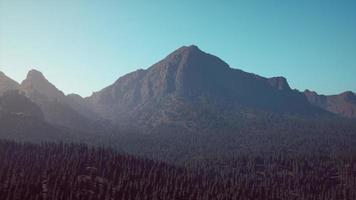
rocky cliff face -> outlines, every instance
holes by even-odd
[[[290,91],[291,89],[286,79],[287,78],[281,77],[271,77],[273,78],[269,78],[267,81],[271,86],[277,88],[279,90],[281,90]]]
[[[355,93],[349,91],[336,95],[320,95],[315,92],[309,90],[305,90],[304,93],[310,103],[321,108],[333,113],[346,117],[352,118],[356,118],[356,97]]]

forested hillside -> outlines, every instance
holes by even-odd
[[[7,141],[0,141],[0,199],[5,200],[59,200],[86,199],[119,200],[170,199],[205,200],[214,199],[218,200],[243,199],[348,199],[356,199],[356,159],[355,155],[335,158],[313,154],[286,156],[282,154],[271,156],[247,155],[240,155],[233,160],[225,161],[227,165],[232,166],[230,172],[222,174],[214,170],[206,170],[204,166],[196,170],[175,167],[159,162],[117,153],[109,149],[89,147],[85,145],[56,143],[44,143],[40,145],[25,143],[21,144]]]

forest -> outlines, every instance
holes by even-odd
[[[194,200],[267,199],[273,200],[282,199],[356,199],[356,154],[345,155],[336,157],[312,153],[306,153],[293,155],[281,153],[272,155],[244,154],[239,155],[230,160],[220,163],[221,167],[225,165],[228,169],[223,171],[211,169],[210,164],[202,165],[196,168],[179,167],[161,162],[121,153],[108,148],[89,146],[85,144],[78,144],[45,142],[40,144],[20,143],[4,140],[0,140],[0,200],[80,200],[141,200],[149,199]]]

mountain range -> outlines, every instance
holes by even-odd
[[[336,95],[324,96],[307,90],[303,93],[296,90],[292,90],[285,77],[276,77],[268,78],[229,67],[229,65],[217,57],[203,52],[196,46],[192,45],[179,48],[162,60],[145,70],[141,69],[121,77],[113,84],[85,98],[75,94],[66,95],[47,80],[42,73],[36,70],[29,71],[25,80],[20,85],[0,71],[0,94],[10,90],[19,90],[24,92],[25,96],[40,106],[48,122],[75,128],[85,127],[93,121],[108,120],[116,124],[125,125],[133,120],[141,125],[148,125],[153,126],[163,123],[171,123],[188,120],[179,117],[181,111],[191,106],[202,106],[207,105],[222,109],[235,107],[236,111],[247,108],[257,109],[271,112],[308,115],[323,114],[327,111],[341,116],[355,118],[356,96],[353,92],[347,92]],[[194,110],[189,109],[192,115],[198,115]]]
[[[120,77],[115,83],[85,98],[75,94],[66,95],[47,80],[43,74],[36,70],[29,71],[25,80],[20,84],[0,72],[0,130],[7,137],[12,134],[14,139],[32,138],[84,138],[100,138],[113,143],[120,143],[122,148],[135,149],[134,143],[142,149],[145,143],[147,147],[144,152],[156,152],[160,150],[152,150],[152,144],[157,144],[164,141],[159,148],[166,148],[183,149],[181,145],[192,144],[191,148],[196,150],[196,139],[200,145],[207,139],[206,145],[216,146],[220,144],[237,140],[241,142],[243,137],[251,137],[242,146],[254,141],[256,136],[262,134],[268,141],[275,137],[279,141],[281,134],[290,131],[298,132],[292,137],[298,137],[306,131],[313,132],[317,135],[326,130],[325,124],[338,124],[339,130],[351,130],[352,135],[356,130],[353,124],[356,117],[356,95],[352,92],[345,92],[338,95],[320,95],[308,90],[301,92],[291,88],[285,77],[278,77],[266,78],[258,75],[233,68],[216,56],[203,52],[196,46],[192,45],[179,48],[160,61],[145,69],[140,69]],[[51,134],[38,135],[33,137],[28,132],[51,132]],[[206,135],[202,139],[191,138],[196,137],[201,133]],[[178,145],[176,136],[186,142]],[[322,128],[314,128],[321,124]],[[148,138],[143,143],[142,138]],[[124,139],[122,135],[130,137]],[[236,148],[234,143],[231,148]],[[339,125],[345,123],[349,125]]]

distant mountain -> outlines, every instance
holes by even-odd
[[[120,78],[112,85],[94,94],[86,99],[94,110],[103,117],[123,126],[133,124],[145,127],[154,127],[162,125],[176,125],[186,127],[201,127],[197,123],[210,115],[221,115],[222,119],[229,115],[222,113],[227,112],[231,115],[245,115],[248,109],[259,110],[266,112],[303,115],[311,116],[325,113],[321,109],[311,106],[303,94],[290,88],[285,78],[281,77],[267,78],[232,68],[218,57],[205,53],[195,46],[183,46],[146,70],[139,70],[128,74]]]
[[[304,93],[307,98],[311,104],[312,104],[328,111],[342,116],[352,118],[356,118],[356,94],[350,91],[341,93],[342,94],[334,95],[320,95],[315,92],[309,90],[305,90]]]
[[[5,91],[12,90],[17,90],[19,86],[19,84],[15,81],[6,76],[3,72],[0,71],[0,97]]]
[[[69,96],[65,96],[63,92],[58,89],[51,83],[46,79],[42,73],[36,70],[32,70],[28,72],[27,78],[23,81],[19,87],[22,92],[24,92],[27,97],[38,105],[39,105],[43,112],[46,120],[52,124],[60,125],[71,128],[77,130],[94,132],[92,131],[98,131],[102,129],[99,123],[96,121],[99,120],[93,112],[83,104],[82,104],[77,100]]]
[[[21,83],[21,90],[25,92],[27,97],[34,99],[45,99],[49,101],[60,101],[58,102],[64,101],[65,97],[64,93],[56,88],[56,87],[47,80],[42,73],[36,70],[30,70],[27,75],[26,79]]]

